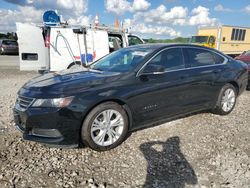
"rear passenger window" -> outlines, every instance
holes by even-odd
[[[220,64],[224,62],[224,58],[212,52],[203,49],[189,48],[191,49],[187,49],[187,53],[189,58],[189,62],[192,68],[193,67],[205,66],[209,65]]]
[[[185,68],[185,65],[183,59],[182,49],[180,48],[173,48],[171,49],[165,50],[160,53],[154,58],[153,58],[149,64],[158,65],[164,66],[165,70],[165,71],[176,70],[180,69]]]
[[[220,64],[224,63],[225,59],[221,56],[217,54],[213,53],[214,58],[215,62],[215,64]]]

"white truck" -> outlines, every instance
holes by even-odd
[[[16,23],[19,48],[20,70],[36,70],[40,72],[58,71],[73,68],[77,68],[84,64],[90,63],[97,60],[106,55],[118,49],[132,45],[145,43],[144,41],[138,36],[127,33],[122,29],[107,27],[93,26],[95,27],[61,25],[59,26],[39,26],[21,23]]]

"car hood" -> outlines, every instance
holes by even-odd
[[[106,85],[115,81],[120,78],[120,73],[106,72],[97,71],[93,70],[79,71],[65,70],[67,71],[63,71],[54,73],[49,73],[42,76],[35,77],[29,81],[20,89],[19,94],[27,96],[34,95],[38,96],[45,95],[69,95],[73,93],[77,93],[92,89],[98,86],[108,86]]]

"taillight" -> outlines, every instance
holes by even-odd
[[[50,45],[50,36],[48,34],[45,39],[45,47],[48,47],[49,49]]]

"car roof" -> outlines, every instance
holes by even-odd
[[[186,47],[195,47],[207,49],[215,51],[218,51],[211,48],[203,46],[193,44],[181,43],[145,43],[147,44],[142,44],[130,46],[130,48],[141,48],[156,49],[160,49],[168,47],[179,47],[177,46]]]
[[[215,49],[203,46],[193,44],[181,43],[148,43],[144,44],[134,45],[127,48],[134,48],[138,50],[139,49],[151,49],[156,52],[166,48],[169,47],[184,47],[188,48],[189,47],[193,47],[201,49],[208,50],[215,53],[219,54],[225,57],[229,58],[230,57],[226,55],[219,51]]]

